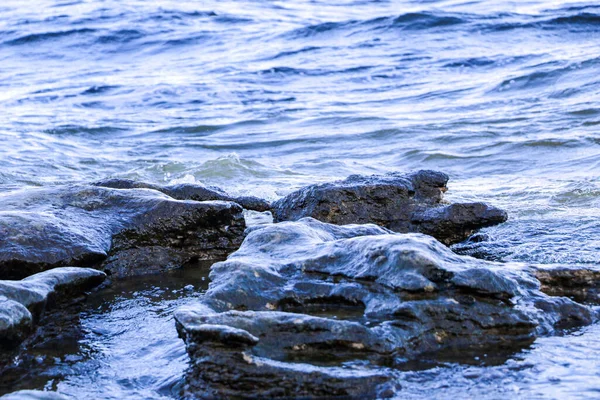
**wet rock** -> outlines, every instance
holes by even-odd
[[[313,356],[318,353],[324,339],[332,334],[331,322],[326,319],[288,313],[266,312],[232,312],[206,315],[206,308],[199,307],[179,310],[176,317],[179,331],[188,345],[188,351],[193,360],[197,360],[184,394],[184,398],[311,398],[318,397],[337,398],[384,398],[386,392],[394,393],[388,376],[380,372],[354,368],[326,367],[298,362],[287,362],[284,349],[305,355],[312,350],[308,347],[313,343],[320,347],[312,348]],[[331,343],[337,348],[363,346],[356,338],[369,332],[359,324],[340,321],[332,328],[341,330],[335,333],[354,341]],[[276,355],[272,349],[280,349]],[[248,332],[253,331],[257,336]]]
[[[540,291],[540,283],[526,266],[516,264],[504,265],[457,255],[432,237],[420,234],[398,234],[374,225],[330,225],[308,217],[295,222],[285,222],[252,230],[238,251],[211,268],[211,282],[203,304],[178,310],[175,317],[178,330],[194,363],[187,379],[192,392],[201,397],[207,393],[214,397],[225,396],[294,397],[293,387],[302,387],[301,397],[349,396],[358,398],[379,393],[394,394],[393,375],[388,368],[428,354],[453,354],[485,352],[522,348],[540,335],[550,334],[560,329],[592,323],[597,317],[593,310],[564,297],[552,297]],[[297,375],[286,385],[283,381],[291,369]],[[358,392],[345,391],[350,387],[357,388]],[[318,380],[311,374],[319,370]]]
[[[240,204],[243,208],[261,212],[270,210],[271,206],[268,201],[252,196],[240,196],[236,197],[228,194],[221,189],[213,186],[208,186],[195,183],[194,184],[188,183],[160,186],[155,184],[134,181],[128,179],[112,178],[93,183],[97,186],[120,189],[126,189],[143,188],[156,190],[166,194],[171,197],[178,200],[210,201],[214,200],[229,201]]]
[[[365,176],[354,175],[342,181],[308,186],[290,194],[272,204],[275,222],[294,221],[304,217],[311,217],[321,221],[336,224],[357,224],[374,223],[400,233],[417,232],[428,234],[448,245],[462,241],[482,228],[498,224],[507,220],[506,211],[481,203],[466,203],[448,204],[443,201],[443,194],[447,189],[448,176],[440,172],[423,170],[414,173]]]
[[[19,281],[0,280],[0,347],[7,349],[14,347],[25,339],[32,331],[35,325],[47,308],[51,308],[55,303],[79,296],[84,292],[102,283],[106,276],[103,272],[92,269],[72,267],[54,269],[36,274]]]
[[[552,296],[565,296],[573,299],[578,302],[600,305],[600,269],[592,266],[578,266],[541,266],[536,268],[534,272],[535,276],[542,283],[541,291]]]
[[[222,258],[238,247],[242,240],[245,227],[241,207],[235,203],[219,201],[204,202],[190,201],[179,201],[155,190],[143,189],[120,190],[93,186],[60,186],[49,188],[34,188],[0,194],[0,279],[18,279],[44,270],[67,265],[75,265],[102,269],[117,277],[151,273],[173,268],[198,259],[217,259]]]
[[[14,392],[0,397],[0,399],[5,400],[68,400],[71,399],[55,392],[46,391],[30,390],[22,390],[20,391]]]

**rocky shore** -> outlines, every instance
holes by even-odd
[[[425,355],[441,359],[466,351],[474,354],[512,352],[532,343],[536,338],[598,321],[600,271],[587,267],[545,267],[493,262],[455,254],[447,246],[466,240],[482,228],[505,222],[508,213],[485,203],[447,203],[443,198],[449,176],[437,171],[420,171],[412,173],[377,176],[352,176],[344,180],[302,188],[273,203],[253,197],[234,197],[217,188],[191,184],[163,186],[114,178],[92,184],[26,189],[0,194],[0,372],[14,370],[11,360],[62,329],[42,317],[48,313],[62,313],[56,320],[71,324],[78,308],[62,306],[84,302],[86,292],[118,280],[184,267],[198,260],[218,260],[211,268],[209,289],[200,303],[177,310],[173,318],[191,360],[181,398],[387,398],[402,390],[394,371]],[[246,227],[243,210],[272,211],[274,224]],[[38,398],[39,393],[21,392],[5,398]]]

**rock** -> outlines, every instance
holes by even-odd
[[[55,392],[46,391],[30,390],[22,390],[16,392],[10,393],[0,397],[0,399],[5,400],[68,400],[71,399]]]
[[[600,269],[592,266],[538,266],[534,271],[535,276],[542,283],[541,291],[552,296],[566,296],[578,302],[600,305]]]
[[[289,313],[261,312],[233,312],[205,315],[205,309],[191,307],[177,311],[176,318],[179,331],[188,345],[188,351],[192,359],[198,361],[187,381],[184,398],[312,398],[317,397],[338,398],[384,398],[392,385],[385,374],[355,368],[325,367],[298,362],[286,362],[284,348],[295,349],[295,345],[304,347],[293,350],[297,353],[319,352],[319,348],[309,349],[307,343],[321,345],[324,338],[332,334],[329,321],[324,319]],[[335,328],[348,330],[348,339],[357,340],[353,335],[367,333],[360,324],[339,321]],[[357,343],[343,343],[333,344],[336,348],[351,347]],[[281,350],[277,355],[270,351],[275,348]],[[254,331],[261,339],[248,332]],[[281,342],[272,343],[273,339]]]
[[[276,222],[297,220],[304,217],[311,217],[321,221],[340,225],[374,223],[399,233],[416,232],[428,234],[448,245],[462,241],[482,228],[498,224],[507,220],[506,211],[481,203],[466,203],[448,204],[443,201],[443,194],[447,189],[448,176],[440,172],[423,170],[414,173],[365,176],[353,175],[342,181],[308,186],[290,194],[273,203],[273,214]]]
[[[245,209],[262,212],[270,210],[271,206],[268,201],[252,196],[231,196],[219,188],[212,186],[207,186],[196,183],[192,184],[188,183],[170,185],[162,186],[143,182],[139,182],[127,179],[112,178],[93,183],[94,185],[104,187],[119,189],[126,189],[143,188],[156,190],[166,194],[171,197],[178,200],[210,201],[214,200],[229,201],[240,204]]]
[[[177,328],[193,361],[187,380],[193,397],[236,397],[292,397],[294,388],[302,388],[297,395],[306,398],[340,396],[360,398],[394,394],[393,373],[388,368],[428,354],[447,355],[518,349],[531,343],[537,336],[549,334],[561,329],[592,323],[598,317],[592,309],[564,297],[552,297],[540,291],[540,284],[527,266],[516,264],[505,265],[457,255],[432,237],[418,233],[398,234],[372,224],[337,226],[306,218],[294,222],[285,222],[253,229],[238,250],[225,261],[212,265],[211,284],[201,305],[180,309],[175,316]]]
[[[78,296],[82,293],[102,283],[106,276],[103,272],[92,269],[72,267],[54,269],[36,274],[19,281],[12,281],[6,280],[0,281],[0,348],[13,348],[32,332],[34,326],[47,308],[55,304]]]
[[[120,190],[93,186],[60,186],[49,188],[34,188],[0,194],[0,279],[19,279],[35,273],[57,267],[72,265],[100,268],[117,277],[121,277],[156,272],[180,266],[185,263],[199,259],[221,259],[238,247],[242,240],[245,226],[241,207],[235,203],[219,201],[202,202],[192,201],[179,201],[155,190],[143,189]]]

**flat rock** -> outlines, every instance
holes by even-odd
[[[233,202],[217,201],[198,202],[190,200],[180,201],[155,190],[147,189],[117,189],[93,186],[59,186],[47,188],[32,188],[0,194],[0,279],[19,279],[35,273],[57,267],[73,265],[99,268],[116,277],[122,277],[156,272],[177,267],[194,260],[223,258],[238,247],[242,240],[245,227],[241,206]]]
[[[284,222],[251,230],[240,248],[225,261],[212,265],[211,283],[202,304],[179,309],[175,316],[177,328],[193,361],[187,380],[190,398],[239,396],[244,397],[383,397],[394,393],[393,367],[428,354],[447,354],[482,353],[519,350],[539,336],[551,334],[563,329],[592,323],[598,316],[593,309],[565,297],[553,297],[541,291],[541,285],[529,266],[517,264],[500,264],[457,255],[432,237],[418,233],[398,234],[373,224],[337,226],[306,218],[294,222]]]
[[[245,209],[262,212],[270,210],[271,206],[268,201],[252,196],[231,196],[220,188],[196,183],[186,183],[167,185],[159,185],[126,179],[112,178],[93,183],[97,186],[120,189],[135,189],[143,188],[156,190],[166,194],[171,197],[178,200],[210,201],[214,200],[229,201],[240,204]]]
[[[33,275],[19,281],[4,280],[0,281],[0,348],[12,348],[25,339],[32,331],[35,325],[44,311],[55,304],[79,296],[84,292],[102,283],[107,275],[102,272],[94,269],[71,267],[63,267],[50,270]]]
[[[414,173],[365,176],[353,175],[342,181],[313,185],[298,190],[273,203],[273,215],[276,222],[297,220],[304,217],[311,217],[321,221],[340,225],[373,223],[399,233],[418,232],[433,236],[447,245],[463,241],[481,228],[496,225],[507,220],[507,212],[480,202],[447,204],[443,200],[443,194],[447,189],[448,176],[442,172],[422,170]]]

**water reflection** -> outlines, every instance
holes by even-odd
[[[202,262],[165,274],[115,281],[109,286],[90,295],[79,317],[79,324],[68,334],[36,347],[18,368],[3,377],[3,381],[9,381],[4,390],[9,391],[17,389],[41,389],[54,390],[77,399],[110,399],[141,398],[148,399],[177,398],[188,360],[183,342],[178,338],[173,319],[173,311],[178,307],[199,299],[208,286],[208,273],[211,262]],[[19,380],[10,382],[9,375]]]

